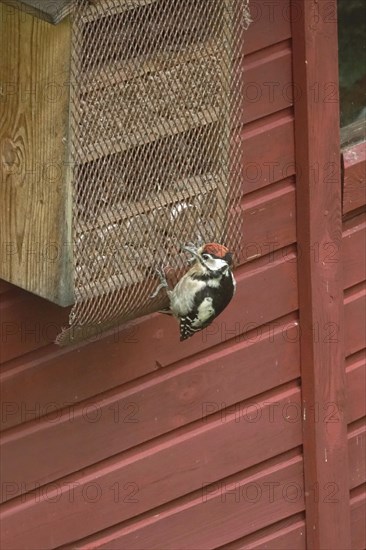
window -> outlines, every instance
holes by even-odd
[[[340,93],[340,116],[342,131],[342,143],[344,144],[365,139],[366,95],[366,5],[365,0],[338,0],[338,24],[339,46],[339,71]]]

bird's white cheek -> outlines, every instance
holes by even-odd
[[[220,270],[226,266],[228,265],[224,260],[218,259],[213,259],[208,262],[209,268],[216,271]]]

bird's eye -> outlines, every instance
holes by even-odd
[[[205,253],[206,254],[202,254],[202,258],[205,260],[209,260],[211,257],[210,255]]]

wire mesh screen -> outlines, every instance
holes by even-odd
[[[58,339],[63,344],[93,335],[99,330],[167,306],[163,292],[153,300],[149,297],[158,284],[154,269],[164,267],[177,276],[187,266],[187,258],[181,251],[181,244],[217,241],[238,252],[241,234],[241,219],[237,212],[240,196],[240,145],[239,141],[242,50],[242,34],[249,22],[248,0],[78,0],[73,17],[72,59],[71,150],[73,161],[73,211],[75,304],[70,315],[70,326]]]

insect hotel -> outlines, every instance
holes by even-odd
[[[249,20],[246,2],[193,0],[178,3],[166,0],[83,1],[32,3],[17,15],[14,6],[3,5],[5,100],[4,150],[6,191],[3,202],[5,259],[2,275],[6,280],[63,306],[75,304],[70,317],[73,337],[88,325],[114,323],[158,309],[159,303],[148,298],[156,282],[155,269],[164,266],[176,271],[184,266],[185,259],[180,247],[187,242],[226,242],[238,252],[240,237],[239,217],[232,215],[238,204],[240,180],[239,140],[236,131],[240,123],[240,67],[235,63],[240,37]]]
[[[6,550],[71,548],[115,550],[280,548],[284,550],[365,549],[365,317],[365,128],[350,80],[344,79],[342,33],[349,39],[361,18],[354,3],[331,0],[83,0],[0,0],[0,81],[1,371],[1,548]],[[208,328],[181,343],[175,321],[157,312],[167,304],[163,293],[150,297],[159,282],[155,270],[164,268],[172,282],[188,267],[181,245],[215,241],[227,245],[235,255],[236,294],[227,308]],[[352,100],[352,110],[344,105],[344,89]],[[342,129],[339,114],[339,88],[341,92]]]

